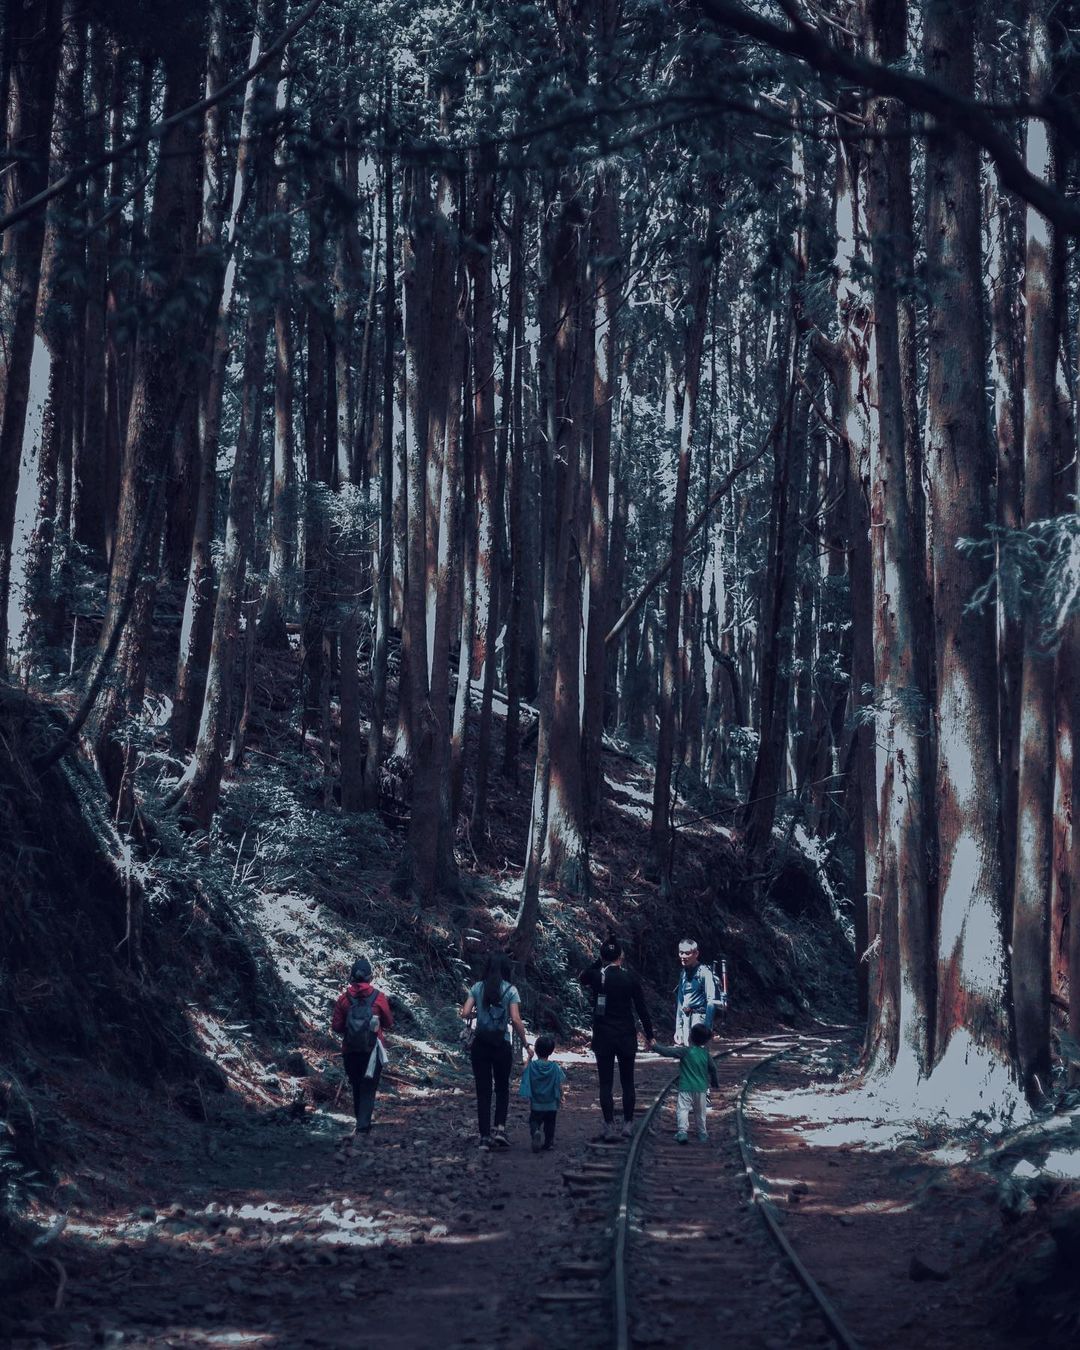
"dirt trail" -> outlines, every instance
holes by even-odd
[[[108,1102],[84,1093],[87,1165],[73,1168],[67,1228],[45,1249],[44,1280],[31,1294],[14,1346],[271,1346],[498,1347],[597,1350],[609,1344],[608,1226],[614,1203],[614,1174],[623,1150],[591,1144],[599,1124],[593,1066],[585,1056],[567,1056],[572,1089],[559,1121],[556,1150],[536,1156],[528,1149],[525,1102],[512,1098],[509,1151],[484,1155],[476,1151],[473,1096],[467,1078],[431,1090],[398,1084],[380,1098],[371,1139],[350,1158],[338,1146],[345,1118],[319,1111],[300,1120],[235,1108],[211,1127],[188,1124],[167,1140],[160,1137],[161,1114],[133,1095]],[[979,1283],[984,1267],[967,1263],[989,1218],[982,1196],[933,1189],[934,1169],[913,1158],[808,1146],[795,1129],[759,1118],[753,1125],[760,1160],[789,1215],[787,1231],[868,1346],[1023,1346],[1004,1301]],[[804,1345],[812,1324],[748,1201],[727,1186],[716,1232],[673,1241],[644,1271],[649,1291],[635,1328],[642,1344],[676,1344],[687,1312],[666,1298],[666,1261],[692,1265],[708,1243],[710,1274],[695,1321],[721,1339],[767,1348]],[[723,1095],[711,1123],[710,1149],[739,1171],[730,1098]],[[709,1206],[688,1175],[672,1175],[671,1208]],[[638,1067],[645,1101],[671,1076],[671,1063],[645,1059]],[[911,1279],[913,1254],[949,1281]],[[646,1164],[661,1169],[666,1152],[659,1147]],[[736,1288],[749,1297],[726,1299],[723,1291]]]

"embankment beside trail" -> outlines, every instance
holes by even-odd
[[[185,836],[164,808],[162,730],[151,724],[140,746],[138,838],[125,840],[113,829],[100,780],[84,755],[74,754],[39,778],[33,762],[59,732],[55,709],[9,688],[0,700],[0,877],[5,900],[0,916],[0,1164],[4,1180],[0,1240],[19,1249],[41,1232],[41,1217],[61,1212],[113,1171],[106,1135],[107,1101],[149,1101],[161,1133],[148,1147],[165,1149],[171,1120],[190,1119],[212,1139],[239,1108],[246,1120],[289,1118],[340,1103],[343,1085],[335,1045],[326,1032],[330,1004],[357,949],[369,953],[396,1010],[394,1079],[418,1089],[457,1081],[451,1062],[459,1028],[455,1011],[480,951],[503,942],[515,913],[528,809],[528,765],[523,758],[517,781],[492,783],[489,831],[483,840],[459,839],[460,887],[436,907],[419,912],[392,885],[402,835],[392,813],[347,817],[327,807],[305,740],[272,712],[272,692],[252,735],[252,755],[227,783],[222,811],[209,840]],[[677,904],[666,903],[643,870],[650,768],[622,754],[608,754],[605,802],[592,841],[594,888],[588,902],[545,894],[535,962],[519,973],[532,1026],[553,1026],[569,1039],[588,1017],[574,977],[611,927],[620,932],[650,987],[658,1028],[669,1027],[675,943],[692,929],[706,958],[727,956],[732,989],[731,1029],[847,1013],[853,981],[842,924],[813,861],[794,847],[782,852],[772,897],[742,883],[736,836],[713,821],[685,824],[676,852]],[[8,1263],[9,1280],[54,1279],[47,1266]]]

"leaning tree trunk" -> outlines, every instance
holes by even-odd
[[[940,1073],[954,1100],[970,1102],[979,1096],[1006,1109],[1016,1074],[1011,1060],[1006,955],[1002,932],[1003,882],[1000,843],[1000,767],[997,742],[997,679],[993,613],[970,614],[967,607],[983,576],[977,562],[957,550],[958,540],[978,536],[992,517],[989,489],[992,477],[983,400],[976,395],[985,388],[978,152],[939,127],[926,146],[926,249],[929,274],[927,428],[933,527],[934,623],[938,741],[935,806],[938,830],[939,896],[934,1077]],[[963,96],[973,96],[973,3],[938,0],[927,10],[924,37],[927,73]]]

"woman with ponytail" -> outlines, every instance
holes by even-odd
[[[532,1054],[521,1017],[519,992],[512,982],[509,958],[499,952],[488,956],[483,979],[472,987],[461,1009],[461,1016],[467,1020],[476,1014],[476,1026],[470,1050],[470,1057],[476,1086],[480,1149],[486,1151],[493,1146],[504,1148],[509,1146],[506,1130],[512,1062],[512,1030],[516,1029],[531,1059]],[[494,1095],[494,1128],[492,1128],[491,1108]]]

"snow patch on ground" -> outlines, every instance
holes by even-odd
[[[751,1110],[760,1117],[789,1121],[809,1145],[821,1147],[859,1147],[871,1150],[891,1150],[924,1134],[928,1127],[960,1132],[977,1128],[981,1136],[1003,1133],[1031,1120],[1031,1113],[1006,1067],[990,1060],[963,1032],[955,1034],[945,1058],[930,1079],[920,1079],[908,1073],[884,1074],[787,1090],[761,1088],[754,1093]],[[973,1146],[955,1140],[929,1155],[942,1164],[951,1165],[970,1158]]]
[[[250,1032],[246,1024],[227,1024],[206,1010],[189,1006],[187,1013],[189,1024],[199,1047],[230,1081],[231,1086],[267,1105],[277,1105],[278,1101],[257,1082],[251,1070],[253,1051],[250,1045]]]
[[[1049,1153],[1042,1167],[1043,1174],[1055,1179],[1066,1180],[1080,1180],[1080,1147],[1072,1150],[1054,1150]]]

